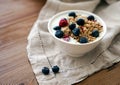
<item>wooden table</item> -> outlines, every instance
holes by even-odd
[[[26,49],[27,41],[27,37],[33,24],[37,18],[40,10],[43,6],[45,4],[46,0],[0,0],[0,85],[38,85],[35,77],[30,64],[28,60]],[[78,84],[76,85],[120,85],[120,64],[118,64],[108,69],[100,71]]]

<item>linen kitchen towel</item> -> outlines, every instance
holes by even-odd
[[[120,61],[120,16],[119,18],[120,10],[120,1],[112,3],[109,5],[105,6],[101,9],[100,10],[97,6],[100,2],[100,0],[47,0],[46,4],[45,5],[42,9],[40,13],[38,18],[34,24],[30,33],[28,37],[28,43],[27,47],[28,57],[38,82],[41,85],[70,85],[74,83],[79,82],[83,80],[94,73],[100,70],[108,67],[112,65],[112,64]],[[94,12],[102,18],[105,22],[107,26],[107,33],[100,43],[95,49],[81,57],[71,57],[60,52],[57,45],[54,42],[52,37],[48,31],[47,29],[47,25],[50,18],[57,13],[62,11],[69,10],[84,10],[92,12]],[[44,75],[41,71],[43,67],[47,67],[51,70],[49,75]],[[51,71],[53,65],[54,67],[55,65],[59,66],[60,69],[59,73],[55,74]]]

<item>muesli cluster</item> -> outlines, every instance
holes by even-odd
[[[55,30],[55,36],[58,38],[60,38],[68,42],[69,42],[71,38],[75,39],[77,42],[82,43],[88,43],[93,41],[100,36],[100,34],[103,30],[103,26],[97,21],[93,15],[85,16],[84,16],[80,14],[76,14],[75,12],[71,12],[69,13],[67,18],[63,18],[58,22],[59,24],[59,26],[55,26],[53,29]]]

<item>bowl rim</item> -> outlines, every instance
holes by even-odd
[[[51,35],[56,39],[61,42],[72,45],[89,45],[97,42],[101,40],[105,35],[107,31],[107,28],[105,22],[97,15],[91,12],[83,10],[65,10],[67,11],[63,11],[56,14],[51,18],[49,19],[48,24],[48,30]],[[79,13],[80,12],[91,15],[95,16],[102,24],[103,28],[103,32],[101,36],[97,39],[91,42],[87,43],[71,43],[60,39],[55,36],[50,29],[52,28],[50,28],[51,26],[50,25],[53,19],[59,16],[60,16],[60,15],[65,13],[65,14],[70,12],[78,12]]]

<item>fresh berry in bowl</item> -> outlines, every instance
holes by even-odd
[[[65,53],[71,56],[79,57],[80,56],[90,51],[96,47],[100,42],[106,33],[106,26],[104,21],[98,16],[97,15],[90,12],[85,11],[81,10],[67,10],[69,11],[64,11],[59,13],[55,15],[49,20],[48,25],[48,29],[50,33],[53,37],[53,38],[59,47],[60,50]]]

